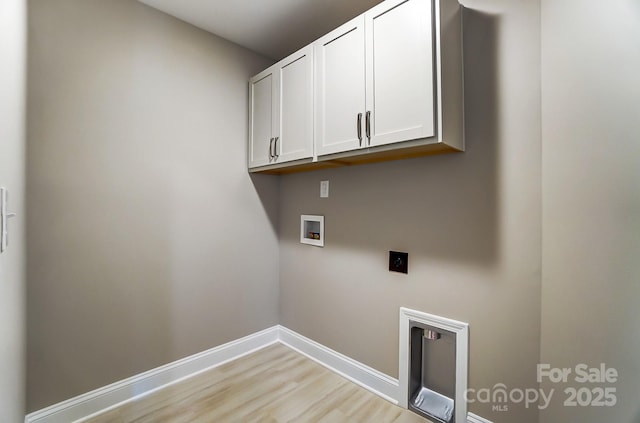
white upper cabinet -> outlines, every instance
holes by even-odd
[[[385,0],[366,12],[327,34],[308,46],[251,79],[250,168],[254,171],[264,171],[276,173],[397,159],[464,150],[462,35],[461,7],[457,0]]]
[[[365,41],[364,16],[359,16],[326,35],[315,42],[315,57],[316,61],[315,122],[316,155],[322,155],[357,149],[363,146],[364,131],[365,91]]]
[[[250,113],[249,154],[249,169],[312,157],[313,153],[313,50],[309,45],[250,79]]]
[[[315,43],[316,65],[316,151],[318,155],[330,154],[435,136],[436,127],[435,112],[434,47],[432,0],[387,0],[360,16],[323,37]]]
[[[434,59],[431,0],[387,0],[365,13],[366,55],[366,106],[367,146],[374,146],[427,137],[433,137],[435,133]]]
[[[276,162],[284,162],[313,157],[313,46],[308,46],[283,60],[278,64],[280,82],[279,89],[280,101],[278,142],[274,146]]]
[[[277,75],[275,67],[271,67],[257,75],[250,80],[250,113],[249,144],[248,159],[250,168],[267,165],[271,162],[273,155],[273,142],[278,120],[276,114],[278,110],[277,99],[277,88],[276,84]]]

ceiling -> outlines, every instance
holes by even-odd
[[[273,59],[278,60],[306,45],[343,23],[381,2],[381,0],[139,0],[139,1],[198,27]]]

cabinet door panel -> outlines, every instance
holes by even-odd
[[[419,138],[435,136],[434,63],[432,25],[432,11],[431,0],[398,0],[384,3],[366,12],[367,56],[367,110],[371,111],[371,146],[380,145]]]
[[[365,76],[364,17],[360,16],[326,35],[315,43],[316,63],[316,146],[318,155],[335,153],[360,148],[357,123],[359,113],[364,113],[365,99]]]
[[[276,161],[280,162],[312,157],[313,153],[313,47],[308,46],[291,58],[284,61],[280,68],[280,125],[279,140],[276,145],[278,157]]]
[[[274,131],[274,109],[273,104],[275,99],[274,84],[274,76],[273,72],[269,71],[260,74],[250,81],[250,120],[249,167],[255,167],[269,164],[270,158],[271,139]]]

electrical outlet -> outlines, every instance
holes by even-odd
[[[389,271],[398,272],[408,274],[408,253],[403,252],[389,251]]]

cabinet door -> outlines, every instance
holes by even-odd
[[[358,125],[359,120],[364,122],[365,96],[365,73],[364,16],[362,15],[331,32],[315,42],[316,76],[315,110],[316,152],[319,155],[335,153],[359,148],[363,144],[358,135],[363,133],[364,124]]]
[[[415,139],[434,136],[435,132],[434,61],[432,19],[432,0],[388,0],[365,13],[367,73],[367,111],[369,115],[369,145],[374,146]]]
[[[274,148],[277,162],[283,162],[313,157],[313,47],[310,45],[279,62],[279,112],[279,133],[275,133]]]
[[[273,135],[276,131],[277,117],[277,91],[275,67],[271,67],[250,79],[250,124],[248,160],[250,168],[267,165],[272,161],[273,155]]]

